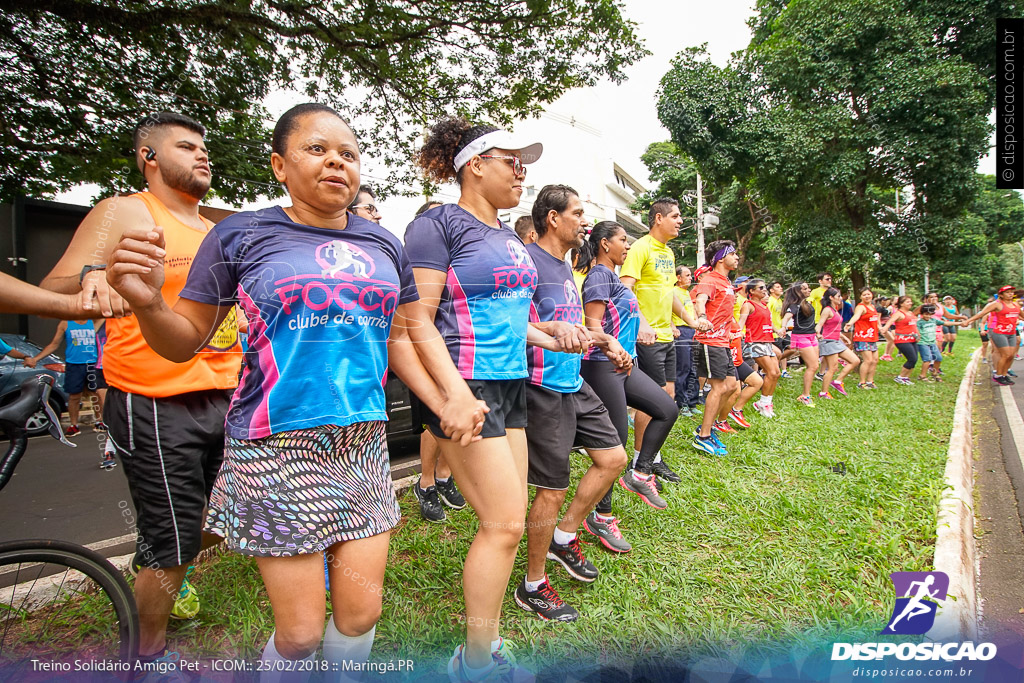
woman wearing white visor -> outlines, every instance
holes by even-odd
[[[457,648],[447,668],[452,681],[506,680],[514,675],[514,659],[499,634],[501,607],[523,531],[527,507],[526,364],[527,338],[548,349],[580,352],[585,333],[565,323],[548,323],[537,326],[550,334],[541,333],[529,323],[531,301],[537,285],[537,269],[517,233],[498,219],[498,211],[519,205],[527,165],[540,157],[542,146],[491,126],[471,124],[463,119],[445,119],[432,127],[417,160],[430,180],[439,183],[457,181],[461,191],[458,203],[443,205],[424,212],[408,226],[405,239],[421,301],[428,307],[459,371],[477,397],[489,406],[480,440],[465,447],[445,437],[436,418],[426,419],[465,497],[480,520],[479,529],[468,552],[463,577],[467,624],[466,644]],[[560,346],[551,335],[560,336]]]

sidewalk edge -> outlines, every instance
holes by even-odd
[[[934,565],[936,570],[946,573],[949,578],[948,598],[939,608],[933,628],[927,633],[933,640],[976,640],[978,632],[976,547],[974,533],[973,471],[973,422],[972,415],[974,384],[980,362],[980,348],[975,350],[965,372],[958,391],[944,477],[947,488],[940,503],[937,527]]]

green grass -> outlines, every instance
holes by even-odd
[[[514,605],[511,585],[504,604],[502,631],[526,663],[562,656],[593,661],[668,652],[722,653],[754,643],[810,643],[840,633],[877,633],[885,624],[893,600],[889,572],[931,569],[937,510],[957,388],[977,334],[962,332],[956,358],[944,361],[947,382],[903,387],[891,381],[903,361],[880,363],[875,392],[857,390],[855,373],[847,382],[850,398],[816,402],[814,409],[796,403],[800,375],[781,382],[775,398],[777,419],[767,421],[748,408],[752,429],[724,437],[732,456],[718,459],[699,453],[688,444],[697,419],[680,418],[669,439],[666,459],[684,480],[666,488],[667,511],[655,511],[618,488],[614,504],[624,534],[634,544],[633,552],[619,557],[592,543],[585,548],[602,575],[590,586],[574,582],[559,568],[548,566],[553,585],[584,617],[574,624],[545,624]],[[383,610],[374,648],[374,659],[436,657],[460,643],[465,633],[460,569],[477,524],[470,509],[449,514],[448,525],[422,522],[414,497],[408,491],[400,500],[403,518],[392,539]],[[223,553],[212,561],[199,564],[194,580],[204,604],[197,620],[171,623],[172,644],[188,656],[258,656],[274,621],[253,560]],[[513,585],[525,571],[525,538],[512,575]],[[574,483],[582,475],[588,460],[574,455]],[[846,464],[845,476],[831,471],[839,460]]]

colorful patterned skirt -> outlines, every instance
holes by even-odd
[[[243,440],[227,437],[223,464],[214,484],[206,519],[206,530],[225,538],[229,548],[246,555],[276,557],[321,552],[337,542],[369,537],[389,530],[397,524],[400,514],[392,483],[383,421],[357,423],[343,427],[331,425],[279,433],[261,439]]]

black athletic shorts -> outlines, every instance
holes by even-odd
[[[702,344],[697,344],[694,349],[694,363],[697,370],[697,376],[702,378],[721,379],[738,376],[729,348]]]
[[[64,391],[70,394],[79,394],[85,390],[94,391],[107,388],[102,369],[96,368],[94,364],[88,364],[66,363],[63,385]]]
[[[753,369],[747,362],[743,362],[741,365],[737,366],[734,365],[738,378],[741,382],[745,381],[754,371]]]
[[[526,378],[510,380],[466,380],[468,386],[477,398],[486,402],[491,411],[486,414],[481,434],[482,438],[488,438],[504,436],[507,429],[521,429],[527,426],[527,403],[525,391]],[[436,438],[448,439],[441,428],[440,419],[422,404],[421,413],[425,423]]]
[[[790,341],[789,337],[782,337],[780,338],[776,337],[772,343],[781,351],[786,351],[790,345]]]
[[[130,394],[111,387],[104,405],[104,421],[108,427],[108,434],[120,456],[136,512],[137,554],[143,566],[156,569],[188,564],[200,551],[206,506],[223,458],[225,423],[231,392],[223,390],[197,391],[164,398],[152,398],[137,394]]]
[[[675,382],[676,374],[676,365],[675,342],[656,342],[652,345],[636,344],[637,365],[643,372],[660,386],[665,387],[668,381]]]
[[[531,384],[527,384],[526,395],[530,419],[526,432],[529,464],[527,484],[537,487],[558,490],[568,489],[570,481],[570,452],[574,446],[597,449],[611,449],[621,445],[620,439],[604,404],[585,381],[576,393],[561,393]]]

